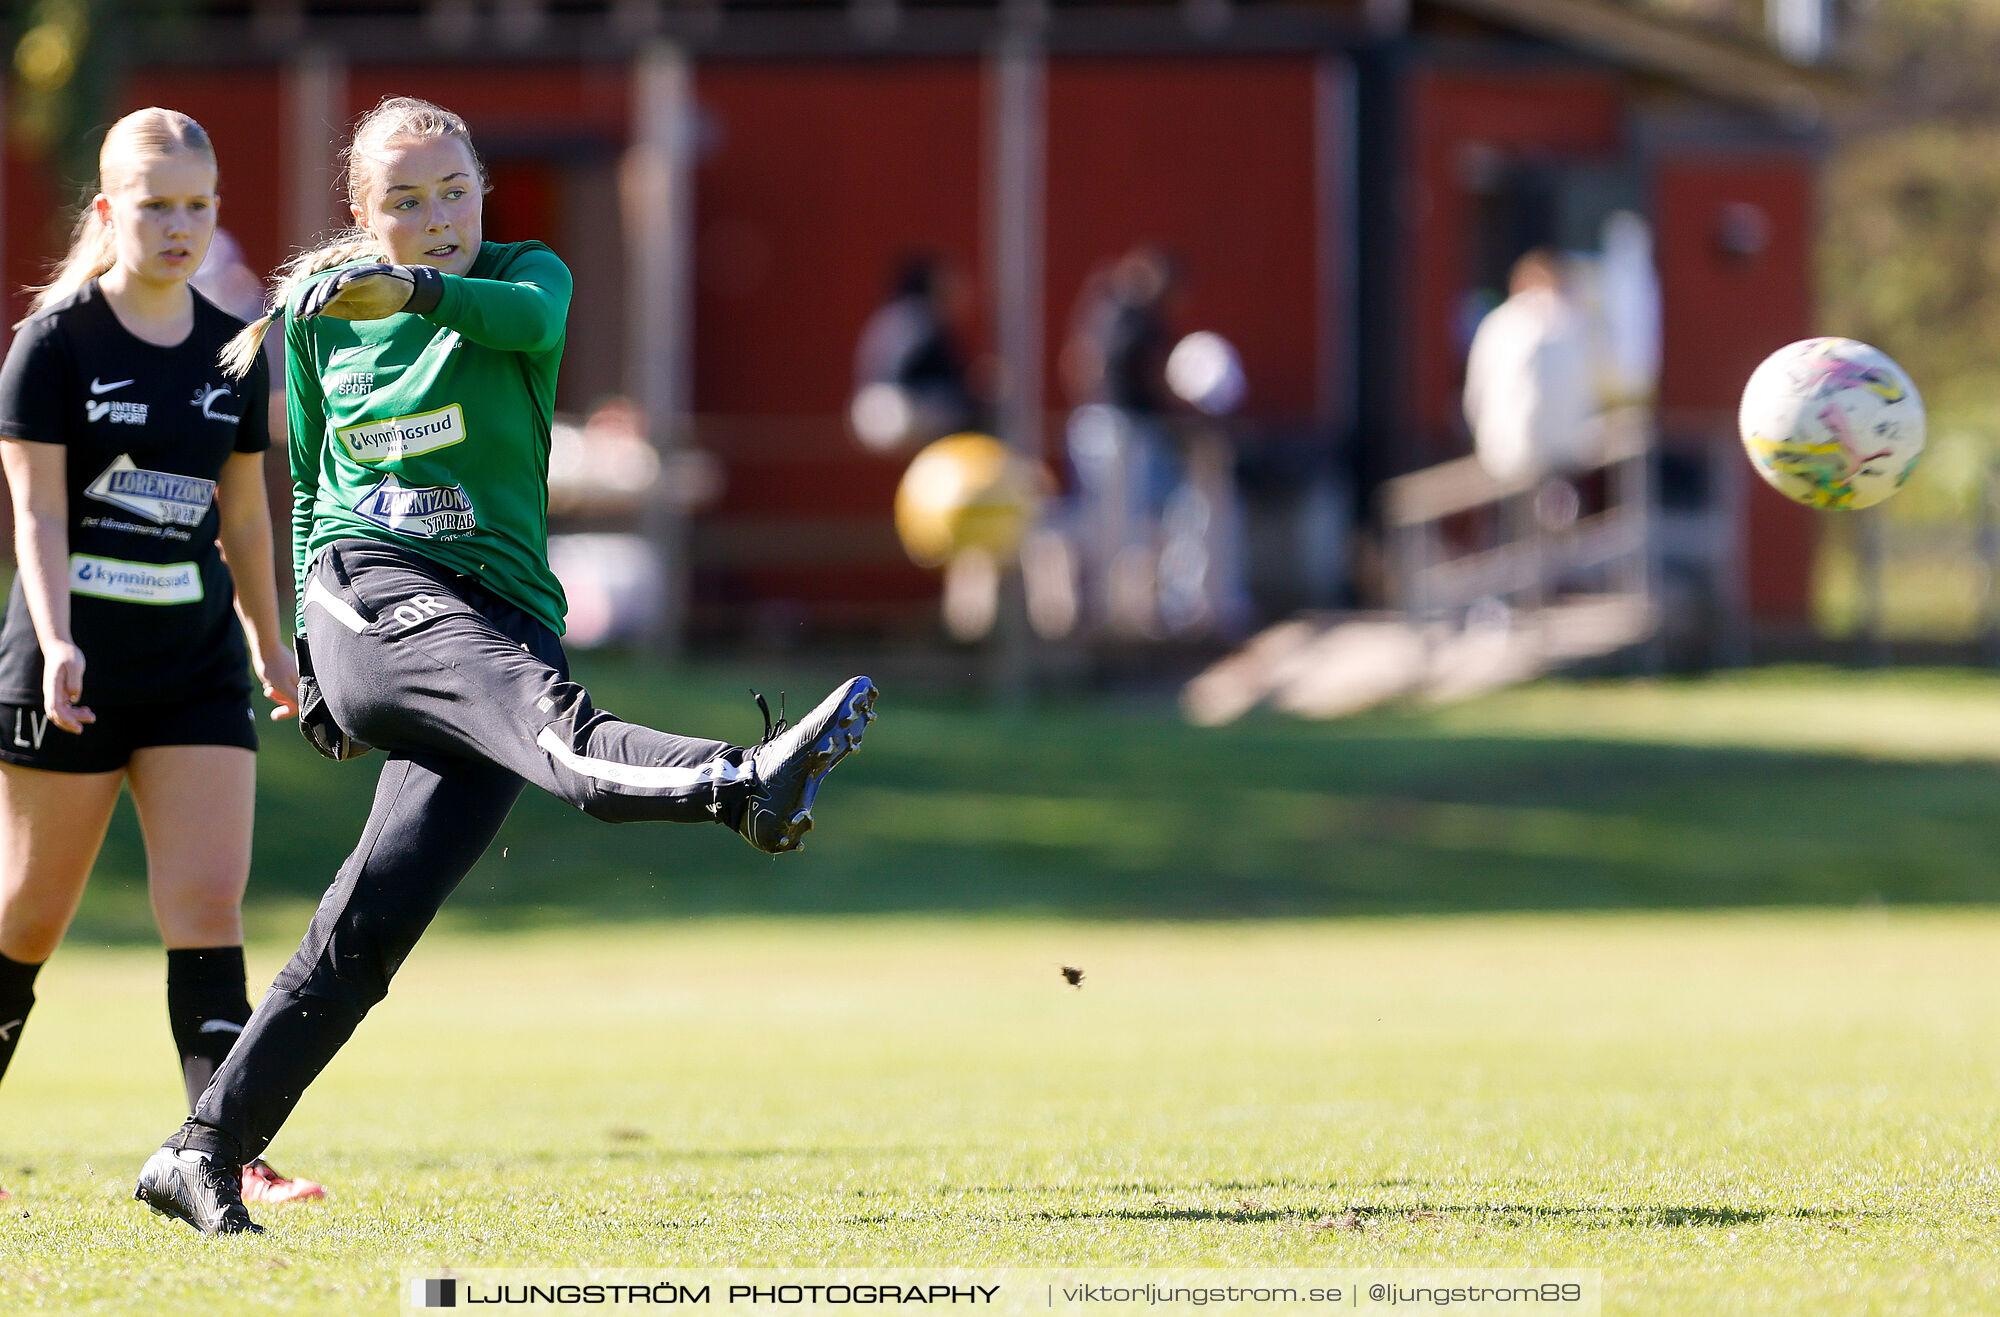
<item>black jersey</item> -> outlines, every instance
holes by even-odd
[[[243,324],[195,293],[193,332],[172,348],[149,344],[123,328],[94,281],[22,324],[0,368],[0,438],[64,445],[67,467],[69,580],[73,639],[86,658],[82,703],[133,704],[249,686],[247,645],[233,612],[234,585],[217,545],[216,483],[230,455],[268,449],[268,369],[261,356],[242,382],[226,377],[217,361],[222,348]],[[40,703],[43,662],[18,575],[0,629],[0,703]]]

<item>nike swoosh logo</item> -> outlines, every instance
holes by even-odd
[[[134,382],[133,378],[111,383],[101,383],[94,377],[89,386],[92,395],[99,395],[122,388]]]
[[[231,1021],[220,1019],[211,1019],[203,1022],[198,1031],[202,1033],[241,1033],[245,1026]]]
[[[372,350],[372,345],[366,344],[361,344],[333,350],[329,355],[326,368],[331,369],[348,360]]]

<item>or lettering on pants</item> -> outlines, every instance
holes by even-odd
[[[398,604],[390,615],[400,627],[408,629],[445,611],[445,605],[429,594],[416,594],[404,603]]]

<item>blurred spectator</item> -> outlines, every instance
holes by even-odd
[[[239,244],[226,229],[217,227],[203,264],[190,281],[192,286],[213,304],[232,315],[247,322],[260,318],[264,314],[265,290],[263,281],[247,264]],[[283,374],[274,372],[274,382]]]
[[[1598,320],[1600,325],[1599,365],[1600,391],[1607,403],[1616,405],[1649,404],[1657,389],[1662,359],[1661,291],[1654,258],[1651,228],[1643,218],[1629,211],[1616,211],[1603,224],[1597,283]]]
[[[1538,248],[1521,257],[1512,270],[1509,298],[1481,321],[1473,337],[1467,362],[1464,407],[1480,464],[1497,479],[1510,482],[1557,476],[1593,461],[1598,437],[1593,421],[1599,410],[1593,378],[1593,352],[1587,319],[1567,290],[1555,254]]]
[[[1099,402],[1141,416],[1154,416],[1165,410],[1164,373],[1171,342],[1165,316],[1167,304],[1175,288],[1177,272],[1163,252],[1147,247],[1134,250],[1092,276],[1081,298],[1063,359],[1071,393],[1080,402]]]
[[[1165,312],[1176,281],[1172,264],[1157,250],[1140,247],[1093,275],[1081,296],[1062,359],[1071,395],[1081,403],[1069,418],[1066,439],[1076,498],[1074,534],[1079,552],[1086,619],[1127,635],[1150,635],[1158,629],[1157,580],[1161,518],[1183,476],[1166,424],[1165,364],[1172,344]]]
[[[958,287],[940,258],[926,253],[906,259],[896,271],[888,299],[865,324],[856,352],[856,389],[849,412],[854,434],[869,448],[881,453],[912,448],[977,425],[979,409],[967,383],[964,360],[951,326]]]
[[[548,474],[550,512],[560,515],[598,516],[608,511],[625,512],[636,508],[661,474],[660,455],[644,434],[644,419],[638,407],[627,398],[616,396],[601,401],[582,424],[558,415],[552,426]]]
[[[548,472],[549,514],[569,531],[549,538],[549,561],[569,600],[567,643],[581,648],[642,639],[659,623],[668,589],[668,572],[649,528],[659,508],[671,505],[684,515],[711,504],[722,492],[725,472],[713,454],[692,446],[676,446],[663,453],[646,436],[644,412],[627,397],[614,396],[601,400],[582,423],[558,414],[552,424]]]
[[[1247,383],[1234,348],[1218,334],[1200,330],[1175,344],[1168,315],[1178,273],[1164,253],[1139,247],[1093,275],[1080,297],[1062,362],[1070,394],[1079,404],[1068,419],[1066,441],[1074,494],[1065,518],[1022,546],[1030,621],[1043,636],[1063,635],[1079,622],[1116,635],[1135,638],[1237,633],[1249,618],[1233,444],[1218,421],[1243,399]],[[1193,410],[1175,412],[1175,396]]]
[[[256,320],[264,314],[266,295],[264,280],[248,265],[239,244],[228,230],[217,227],[202,266],[190,280],[191,286],[217,307],[246,322]],[[282,362],[282,335],[267,337],[263,349],[272,368],[267,420],[273,437],[287,434],[286,375]],[[288,498],[284,509],[278,509],[279,515],[288,516]],[[283,443],[274,444],[282,456]]]

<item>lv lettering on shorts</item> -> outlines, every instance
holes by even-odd
[[[40,750],[49,725],[46,714],[25,708],[15,708],[10,742],[17,750]]]

